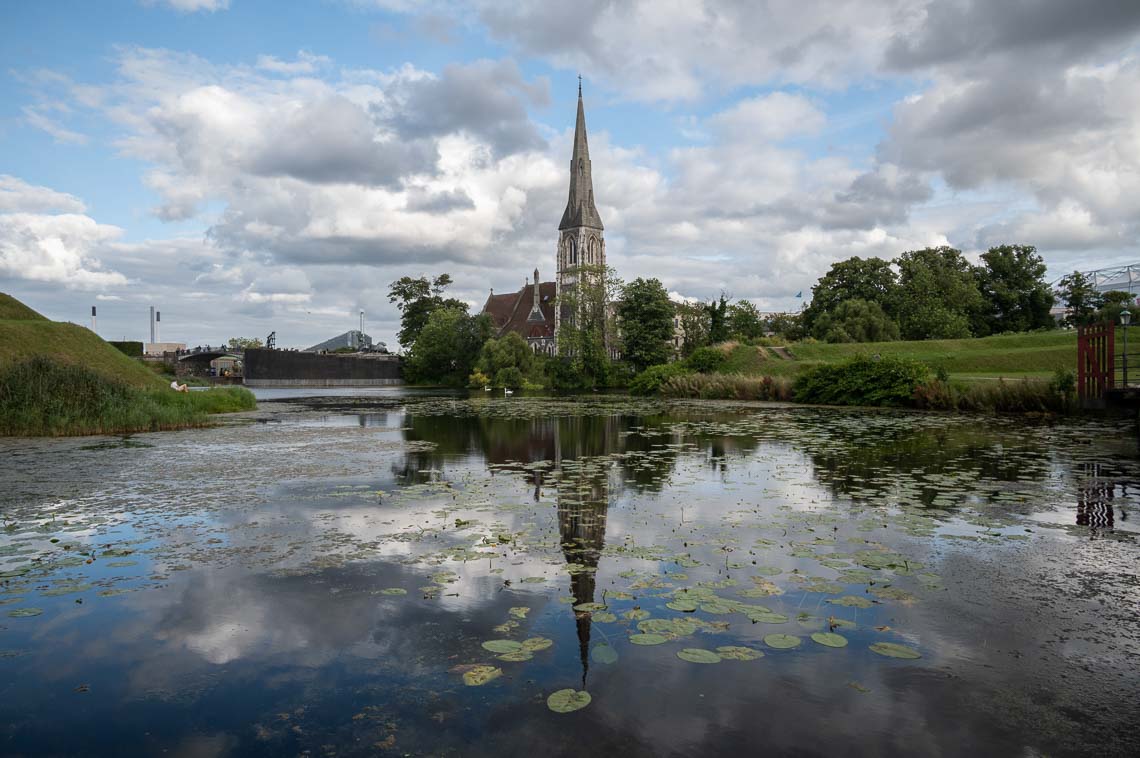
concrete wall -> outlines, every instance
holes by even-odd
[[[246,386],[271,386],[294,387],[381,386],[402,384],[400,360],[394,356],[355,356],[320,354],[262,349],[246,349],[244,359],[244,373]]]

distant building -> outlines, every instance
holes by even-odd
[[[514,332],[525,338],[535,353],[554,355],[557,350],[557,336],[562,320],[576,318],[565,305],[560,305],[564,292],[577,286],[581,275],[580,266],[604,267],[606,263],[605,253],[604,228],[595,204],[582,94],[579,86],[576,121],[570,172],[568,200],[560,223],[556,255],[556,277],[554,282],[539,282],[538,268],[534,272],[534,284],[528,280],[518,292],[496,295],[492,291],[481,312],[489,315],[497,330],[496,338]]]
[[[157,357],[161,357],[167,352],[174,352],[181,351],[186,349],[186,343],[176,342],[149,342],[144,344],[144,355]]]
[[[349,331],[306,349],[302,352],[330,352],[346,348],[350,348],[354,350],[372,350],[373,342],[371,337],[358,330]],[[381,343],[377,346],[386,350],[385,344]]]

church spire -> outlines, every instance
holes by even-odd
[[[560,230],[585,226],[600,230],[604,228],[594,202],[591,169],[581,88],[581,81],[579,81],[579,91],[570,178],[568,202],[559,226]]]

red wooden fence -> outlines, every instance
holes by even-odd
[[[1095,403],[1103,400],[1106,390],[1114,388],[1115,360],[1115,322],[1105,322],[1078,327],[1078,393],[1082,404]]]

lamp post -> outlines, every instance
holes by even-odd
[[[1128,332],[1128,328],[1131,318],[1131,314],[1129,310],[1125,309],[1120,314],[1120,321],[1124,328],[1123,363],[1123,385],[1126,389],[1128,385],[1128,342],[1127,338]]]

